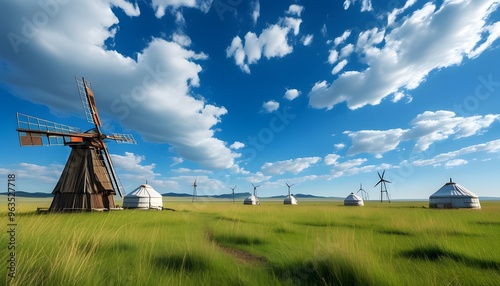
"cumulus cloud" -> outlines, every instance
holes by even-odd
[[[500,114],[480,116],[461,117],[450,111],[439,110],[435,112],[427,111],[418,115],[410,122],[411,128],[407,129],[373,130],[347,131],[343,132],[352,139],[352,146],[348,149],[348,154],[352,155],[360,153],[368,153],[373,154],[379,157],[386,152],[396,149],[399,144],[403,141],[416,140],[415,149],[419,151],[424,151],[428,149],[430,145],[438,141],[442,141],[451,137],[455,139],[481,134],[495,122],[500,120]]]
[[[171,9],[175,11],[182,7],[195,8],[200,10],[205,13],[209,11],[213,0],[152,0],[152,6],[155,11],[155,15],[157,18],[161,18],[164,16],[167,9]]]
[[[335,75],[335,74],[339,73],[347,64],[349,62],[345,59],[343,59],[343,60],[337,63],[334,68],[333,68],[331,73]]]
[[[339,144],[334,144],[334,146],[336,150],[340,150],[346,147],[347,146],[343,143],[337,143]]]
[[[458,166],[467,164],[468,162],[468,161],[461,159],[455,159],[446,162],[445,165],[446,168],[450,168]]]
[[[235,36],[232,41],[230,46],[226,47],[226,57],[229,58],[233,57],[236,65],[238,65],[243,72],[250,74],[250,70],[249,65],[256,63],[261,59],[262,55],[268,59],[276,57],[280,58],[285,56],[293,51],[293,47],[288,43],[289,39],[289,34],[292,33],[296,37],[299,33],[302,20],[299,18],[285,17],[279,19],[278,23],[269,26],[262,31],[260,35],[252,32],[247,32],[242,40],[239,36]]]
[[[305,7],[296,4],[292,4],[291,6],[290,4],[288,11],[285,13],[289,15],[294,15],[298,17],[300,17],[302,12],[304,8]]]
[[[190,50],[175,42],[153,38],[142,51],[137,52],[137,61],[105,47],[105,41],[113,39],[119,26],[119,21],[111,8],[111,4],[105,1],[77,1],[59,5],[60,12],[57,17],[50,18],[46,25],[26,41],[16,45],[0,45],[0,54],[3,67],[0,71],[0,78],[11,93],[25,100],[49,106],[53,111],[82,114],[81,105],[74,80],[70,75],[82,75],[92,83],[101,117],[106,117],[118,120],[124,128],[136,131],[145,141],[163,143],[171,145],[179,157],[199,163],[206,168],[220,169],[230,167],[238,155],[227,148],[225,143],[214,136],[214,127],[227,112],[225,108],[206,103],[203,99],[196,99],[193,95],[193,89],[201,85],[198,74],[203,70],[197,62],[206,58],[205,54]],[[22,28],[17,21],[26,15],[40,10],[36,1],[30,4],[9,1],[3,5],[10,12],[0,27],[0,32],[5,35],[10,33],[23,36]],[[57,69],[47,69],[46,66],[57,66]],[[125,10],[132,15],[133,11]]]
[[[370,11],[374,10],[373,9],[372,5],[371,0],[362,0],[358,2],[361,2],[361,12]],[[344,0],[344,4],[343,5],[345,10],[349,9],[352,3],[353,4],[357,2],[357,0]]]
[[[301,40],[304,46],[308,46],[312,43],[313,39],[313,35],[311,34],[310,34],[303,36],[301,39]]]
[[[315,108],[325,108],[330,109],[337,104],[345,101],[350,109],[360,108],[368,104],[377,105],[386,97],[397,92],[405,92],[417,88],[426,78],[431,71],[461,64],[464,58],[474,58],[489,47],[500,35],[498,31],[498,24],[487,23],[488,18],[498,7],[498,0],[488,1],[445,1],[439,7],[433,2],[428,3],[404,17],[402,21],[393,24],[392,28],[384,27],[371,29],[360,33],[355,50],[360,62],[368,66],[364,70],[354,71],[343,73],[331,83],[321,88],[317,88],[309,93],[309,104]],[[467,37],[463,36],[463,31],[467,31]]]
[[[190,37],[184,34],[180,33],[174,33],[172,37],[173,42],[175,42],[184,47],[188,47],[191,45],[191,41]]]
[[[410,164],[416,166],[426,166],[430,165],[432,166],[439,165],[445,162],[456,160],[456,158],[463,155],[483,152],[487,153],[492,154],[500,153],[500,139],[498,140],[494,140],[479,144],[473,145],[459,149],[459,150],[442,153],[432,158],[428,159],[423,159],[415,160],[411,162],[407,161],[404,161],[400,164],[405,165]]]
[[[144,177],[151,177],[151,178],[155,176],[154,169],[156,165],[154,164],[145,165],[141,165],[141,163],[145,158],[144,156],[135,154],[130,152],[125,152],[125,156],[114,154],[110,154],[113,164],[115,167],[128,172],[141,175]]]
[[[259,0],[254,1],[256,2],[251,2],[252,10],[252,18],[254,25],[255,25],[257,21],[260,16],[260,4]]]
[[[345,30],[342,35],[334,39],[334,47],[335,47],[345,42],[345,41],[351,34],[351,30]]]
[[[230,148],[236,150],[240,149],[245,147],[245,144],[238,141],[235,141],[234,143],[230,145]]]
[[[336,154],[327,154],[329,155],[325,156],[324,161],[325,165],[332,165],[337,164],[337,160],[341,158],[342,157]]]
[[[322,159],[319,157],[306,157],[304,158],[299,158],[276,162],[272,163],[268,162],[264,164],[261,168],[262,172],[267,175],[273,175],[284,174],[285,172],[289,172],[295,174],[299,173],[313,165],[319,162]]]
[[[173,163],[169,166],[173,166],[183,163],[184,160],[182,158],[178,157],[173,157],[172,159]]]
[[[284,98],[291,101],[298,97],[300,95],[300,91],[299,91],[296,89],[287,89],[285,93]]]
[[[270,113],[274,111],[278,110],[279,106],[279,103],[273,100],[271,100],[263,103],[263,107],[266,112]]]

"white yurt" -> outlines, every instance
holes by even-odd
[[[288,196],[287,195],[285,199],[284,200],[284,204],[287,205],[297,205],[298,203],[296,198],[292,195]]]
[[[479,209],[481,208],[480,203],[478,196],[470,191],[464,187],[454,182],[450,178],[450,181],[443,186],[437,191],[429,197],[429,208],[468,208]]]
[[[155,190],[148,184],[142,184],[137,188],[133,191],[125,196],[123,202],[123,207],[133,209],[162,209],[163,205],[162,195]]]
[[[364,203],[362,198],[356,194],[355,195],[352,191],[344,200],[344,206],[364,206]]]
[[[246,205],[259,205],[260,203],[258,199],[255,195],[251,195],[249,196],[245,199],[243,204]]]

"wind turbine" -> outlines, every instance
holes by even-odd
[[[380,184],[381,188],[381,203],[383,200],[383,193],[385,193],[388,201],[390,204],[390,197],[388,192],[387,191],[386,183],[392,183],[384,178],[385,170],[384,170],[381,176],[377,170],[378,177],[379,175],[379,180],[375,186],[373,187],[375,187]]]
[[[193,184],[193,195],[192,202],[196,201],[197,199],[197,188],[196,177]]]
[[[363,200],[365,201],[369,200],[369,195],[362,187],[362,182],[360,185],[360,188],[357,193],[359,193],[361,190],[362,194],[361,192]]]
[[[235,187],[231,188],[232,191],[233,203],[235,202],[234,193],[235,190],[237,186],[236,184]]]
[[[295,184],[291,184],[291,185],[286,182],[285,183],[288,188],[288,196],[285,198],[284,203],[284,204],[288,204],[293,205],[297,204],[297,202],[296,198],[293,195],[292,196],[290,191],[291,187]]]
[[[259,205],[260,203],[257,197],[256,196],[256,189],[261,186],[257,185],[257,186],[252,183],[251,183],[253,187],[253,195],[251,195],[244,200],[244,204],[247,205]]]
[[[261,186],[259,185],[257,185],[257,186],[252,183],[251,183],[253,187],[253,195],[256,196],[256,189]]]

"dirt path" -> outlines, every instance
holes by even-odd
[[[217,242],[214,238],[213,234],[210,230],[206,230],[205,234],[208,240],[214,244],[217,248],[241,262],[248,263],[268,264],[268,262],[266,258],[261,256],[256,255],[249,252],[238,249],[223,245]]]

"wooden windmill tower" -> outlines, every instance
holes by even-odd
[[[83,132],[78,128],[52,122],[23,114],[17,113],[18,132],[21,146],[36,146],[63,145],[71,147],[71,152],[57,184],[52,192],[54,196],[49,211],[61,211],[107,209],[115,208],[114,195],[118,193],[122,198],[121,185],[115,171],[104,140],[113,140],[118,143],[136,143],[131,134],[117,134],[107,135],[101,132],[101,122],[97,110],[93,91],[90,83],[83,78],[75,77],[77,85],[87,120],[96,126],[90,130]]]

